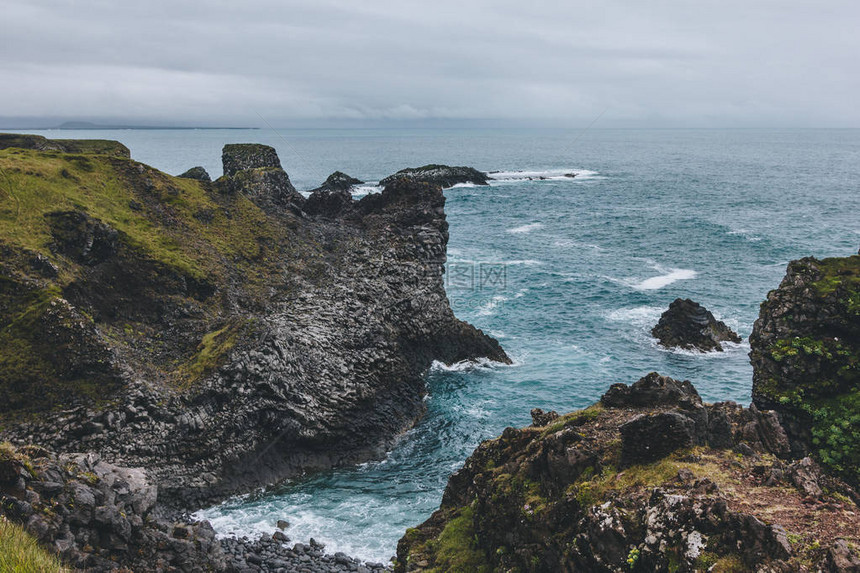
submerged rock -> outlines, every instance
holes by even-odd
[[[211,180],[210,176],[206,170],[201,166],[196,166],[191,168],[177,177],[186,178],[193,179],[206,182],[210,182]]]
[[[486,174],[471,167],[455,167],[432,164],[416,168],[409,168],[401,170],[396,173],[381,180],[380,185],[384,186],[392,182],[396,179],[406,179],[412,181],[418,181],[438,185],[443,188],[449,188],[455,185],[469,183],[477,185],[488,185],[489,178]]]
[[[652,335],[659,340],[660,344],[668,348],[695,349],[705,352],[723,350],[721,342],[727,341],[739,343],[742,339],[721,321],[717,321],[711,312],[699,304],[689,299],[679,299],[672,302],[667,310],[662,315],[658,323],[651,331]]]

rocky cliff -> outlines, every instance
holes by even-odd
[[[512,571],[526,572],[781,571],[857,571],[860,563],[853,545],[859,521],[856,504],[860,499],[846,483],[824,475],[812,460],[784,461],[789,444],[774,412],[730,403],[704,404],[691,384],[651,374],[631,386],[616,383],[595,406],[563,416],[534,412],[535,426],[521,429],[507,428],[500,438],[482,443],[449,482],[439,510],[425,523],[408,531],[398,545],[396,571],[471,572]]]
[[[774,409],[779,413],[791,441],[795,456],[810,453],[823,464],[856,485],[860,484],[860,254],[850,257],[822,259],[806,258],[791,262],[779,288],[769,293],[750,337],[751,349],[750,357],[754,368],[753,399],[760,408]]]
[[[323,218],[304,211],[305,198],[295,191],[272,148],[253,144],[224,147],[224,176],[216,181],[173,177],[100,146],[77,146],[35,139],[0,150],[0,372],[0,438],[21,444],[34,443],[58,452],[92,452],[106,463],[145,468],[162,501],[185,508],[299,472],[353,462],[375,455],[422,414],[423,374],[433,360],[451,362],[478,357],[508,361],[496,341],[452,316],[442,281],[448,235],[440,187],[401,180],[360,201],[344,200],[337,213]]]

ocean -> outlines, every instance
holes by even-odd
[[[481,440],[497,436],[507,426],[528,426],[532,407],[565,412],[592,404],[613,382],[631,383],[651,371],[692,381],[706,401],[750,402],[751,378],[747,339],[766,293],[778,285],[790,260],[806,256],[844,256],[856,253],[860,242],[860,130],[329,130],[37,131],[50,138],[110,138],[127,144],[134,158],[175,175],[200,164],[214,177],[221,175],[220,152],[224,142],[259,142],[277,147],[283,166],[299,191],[316,187],[335,169],[369,182],[356,193],[375,192],[375,182],[400,168],[435,163],[473,166],[498,179],[488,187],[459,186],[446,191],[450,227],[448,293],[456,314],[498,338],[515,362],[511,367],[486,364],[435,365],[428,375],[427,413],[382,460],[301,478],[200,511],[222,535],[271,535],[279,518],[292,523],[286,533],[296,542],[316,538],[331,552],[340,551],[372,561],[388,561],[405,530],[422,522],[438,507],[445,484]],[[702,354],[661,349],[648,334],[664,309],[678,296],[700,302],[745,338],[722,353]]]

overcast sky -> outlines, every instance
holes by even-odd
[[[316,118],[386,119],[483,118],[580,126],[596,120],[604,126],[860,126],[860,3],[855,0],[649,0],[549,1],[537,0],[270,0],[192,2],[179,0],[99,1],[0,0],[0,117],[114,118],[140,121],[261,125],[260,115],[277,126]]]

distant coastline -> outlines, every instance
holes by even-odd
[[[212,126],[168,126],[126,125],[98,124],[95,123],[82,121],[69,121],[58,125],[48,127],[14,128],[17,132],[24,129],[29,129],[42,131],[47,130],[258,130],[258,127],[234,127]]]

